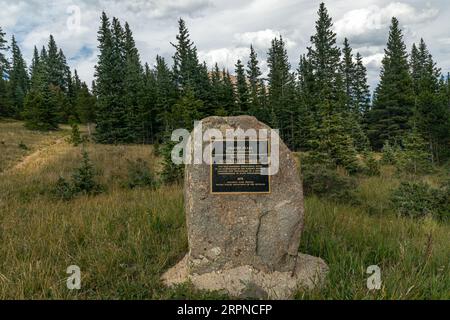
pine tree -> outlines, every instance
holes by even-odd
[[[124,76],[126,72],[124,41],[124,31],[117,18],[113,18],[112,24],[104,12],[101,18],[101,25],[98,34],[99,47],[100,53],[95,75],[97,86],[97,123],[95,135],[98,142],[103,143],[117,143],[128,142],[129,138],[127,124],[127,112],[124,100],[125,95],[124,86]]]
[[[385,56],[382,62],[381,79],[379,84],[376,89],[374,103],[368,119],[369,123],[369,137],[374,148],[380,150],[385,140],[399,140],[410,128],[409,122],[412,115],[414,104],[414,96],[413,83],[409,71],[409,65],[407,59],[407,55],[402,33],[397,19],[392,17],[392,23],[390,29],[389,38],[385,52]]]
[[[8,50],[7,42],[5,38],[5,34],[0,26],[0,117],[7,116],[11,115],[11,102],[8,95],[9,89],[9,84],[6,79],[8,78],[9,64],[4,52]]]
[[[202,110],[203,106],[203,102],[195,98],[194,91],[188,87],[185,90],[185,95],[180,98],[172,107],[172,114],[171,121],[172,123],[171,128],[181,128],[190,130],[193,129],[194,121],[200,120],[200,114],[199,110]]]
[[[292,148],[294,142],[295,106],[295,80],[293,75],[290,71],[290,65],[284,41],[281,37],[272,40],[272,44],[268,54],[268,63],[269,69],[268,82],[269,88],[268,101],[270,108],[270,123],[272,127],[279,128],[282,139]]]
[[[237,79],[236,88],[236,97],[237,111],[237,115],[248,114],[250,108],[249,103],[249,92],[247,84],[247,79],[245,75],[244,65],[242,64],[241,60],[238,60],[236,66],[235,74]]]
[[[156,131],[161,134],[160,139],[170,134],[171,130],[177,129],[172,126],[172,107],[178,99],[178,94],[172,71],[169,68],[164,58],[160,56],[157,56],[156,61],[155,77],[156,85],[156,101],[155,110],[158,129]]]
[[[0,25],[0,77],[2,80],[6,72],[7,73],[9,66],[7,59],[4,53],[4,52],[8,50],[7,41],[5,38],[6,34],[7,33],[4,33]]]
[[[357,109],[361,117],[364,118],[370,110],[370,93],[369,86],[367,82],[367,70],[362,61],[362,56],[357,52],[356,59],[354,79],[354,98],[357,105]]]
[[[233,115],[237,114],[237,109],[235,91],[233,83],[231,79],[230,73],[224,69],[223,68],[222,75],[222,83],[221,81],[222,87],[221,98],[223,109],[224,110],[226,115]]]
[[[341,63],[341,53],[336,44],[336,35],[333,30],[333,24],[325,5],[321,3],[318,13],[318,19],[316,23],[316,32],[311,38],[312,46],[308,48],[308,52],[302,63],[302,78],[300,83],[301,91],[301,101],[309,105],[307,112],[309,127],[308,135],[310,139],[307,146],[311,148],[311,156],[324,164],[341,165],[351,172],[356,170],[356,153],[353,129],[355,125],[354,117],[350,117],[348,108],[350,101],[348,93],[353,94],[353,86],[354,70],[351,51],[347,45],[347,57],[343,59],[347,61],[348,76],[346,76]],[[348,83],[348,91],[345,89]]]
[[[126,108],[127,134],[126,141],[131,142],[140,142],[144,141],[147,135],[145,131],[145,124],[142,120],[144,112],[145,112],[143,103],[144,95],[144,76],[139,54],[131,31],[128,23],[126,23],[124,33],[124,48],[125,70],[124,87],[125,91],[124,102]]]
[[[13,35],[11,43],[12,53],[12,57],[11,70],[9,75],[9,79],[10,99],[13,105],[13,116],[18,117],[23,109],[25,95],[27,94],[28,89],[29,85],[29,81],[26,64],[24,60],[20,49]]]
[[[197,54],[197,50],[194,44],[190,39],[190,34],[183,19],[179,19],[178,23],[179,31],[176,37],[177,43],[172,45],[176,50],[176,51],[173,57],[174,62],[173,71],[175,81],[179,90],[183,91],[188,89],[193,90],[196,96],[200,91],[196,82],[199,78],[199,64]]]
[[[93,134],[91,129],[92,125],[95,121],[96,111],[95,106],[96,108],[96,102],[95,98],[89,91],[89,89],[86,83],[82,82],[79,89],[78,88],[77,93],[75,105],[75,109],[81,123],[86,124],[88,129],[89,135]]]
[[[225,114],[225,110],[222,105],[223,101],[222,93],[222,74],[217,63],[216,62],[214,68],[211,72],[211,81],[210,79],[211,85],[211,93],[210,98],[211,96],[212,111],[214,115],[218,115],[222,114],[223,115]]]
[[[428,146],[426,142],[420,134],[418,130],[414,127],[411,131],[405,134],[402,140],[402,144],[403,148],[398,155],[398,162],[397,164],[399,169],[405,172],[417,174],[430,171],[431,165],[431,154],[429,150]]]
[[[345,110],[351,113],[357,113],[357,109],[355,95],[354,91],[355,75],[356,70],[355,65],[353,61],[353,56],[352,49],[350,46],[347,37],[344,40],[344,46],[342,52],[343,53],[342,70],[344,80],[346,95],[346,106]]]
[[[247,64],[247,75],[249,91],[250,108],[249,113],[257,118],[261,121],[267,121],[267,116],[266,111],[262,109],[261,100],[261,79],[262,73],[260,69],[257,54],[254,49],[252,44],[250,50],[250,55],[249,60]]]
[[[449,110],[441,96],[440,92],[441,84],[440,86],[441,73],[433,59],[423,39],[421,39],[418,50],[414,44],[413,46],[410,63],[415,93],[415,105],[413,122],[418,131],[427,142],[431,154],[433,162],[440,162],[442,154],[447,154],[450,131],[449,125],[450,121]]]

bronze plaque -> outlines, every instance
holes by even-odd
[[[271,192],[270,183],[270,175],[262,175],[262,168],[268,168],[267,160],[270,149],[268,141],[254,141],[247,140],[243,141],[236,141],[232,144],[225,141],[218,141],[214,142],[214,147],[212,151],[211,178],[211,194],[267,194]]]

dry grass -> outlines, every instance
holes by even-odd
[[[188,284],[172,290],[164,288],[159,279],[161,274],[180,259],[188,251],[183,208],[182,186],[167,186],[155,191],[146,188],[130,190],[121,186],[127,175],[127,160],[141,158],[158,168],[159,163],[149,146],[116,146],[86,145],[94,166],[99,170],[99,182],[107,186],[106,192],[96,197],[80,196],[69,202],[55,200],[49,191],[60,175],[68,177],[79,164],[81,157],[81,147],[71,147],[64,139],[55,144],[51,142],[61,138],[61,132],[44,135],[26,131],[17,123],[9,124],[1,123],[0,129],[4,137],[10,128],[16,137],[21,137],[36,148],[46,146],[38,155],[30,158],[13,170],[9,170],[0,176],[0,299],[154,299],[181,298],[196,299],[221,297],[216,294],[195,291]],[[298,298],[307,299],[449,299],[450,285],[449,259],[450,255],[450,226],[430,220],[420,221],[399,218],[389,211],[387,203],[390,190],[400,182],[385,169],[382,177],[362,178],[356,195],[363,205],[355,206],[336,204],[311,197],[306,201],[307,217],[300,251],[325,258],[330,267],[328,282],[324,288],[308,293],[299,293]],[[366,287],[366,268],[374,264],[380,265],[382,271],[383,289],[377,292],[369,292]],[[82,270],[82,290],[72,292],[66,288],[66,267],[76,264]],[[18,164],[24,155],[20,154],[10,145],[13,154],[8,155],[10,167]]]
[[[49,132],[30,131],[23,129],[23,122],[0,120],[0,173],[10,168],[22,160],[26,156],[31,154],[36,151],[55,143],[57,139],[68,135],[67,128],[56,132]]]

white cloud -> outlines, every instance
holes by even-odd
[[[2,1],[0,1],[0,24],[3,28],[15,26],[18,21],[19,17],[23,13],[25,6],[26,5],[22,2],[14,3]]]
[[[215,65],[216,61],[219,67],[229,69],[230,73],[234,73],[235,65],[238,59],[245,61],[249,55],[250,51],[249,47],[238,47],[236,48],[221,48],[208,51],[199,51],[199,59],[206,62],[210,69]]]
[[[283,35],[279,31],[275,31],[270,29],[265,29],[267,30],[262,30],[254,32],[250,32],[238,33],[234,35],[234,39],[239,45],[243,45],[250,46],[252,43],[254,47],[260,49],[266,49],[270,47],[271,42],[274,38],[278,38]],[[292,48],[297,44],[291,40],[284,36],[283,36],[287,49]]]
[[[397,17],[403,25],[411,23],[415,24],[424,22],[434,18],[438,15],[439,11],[438,9],[429,7],[425,9],[419,10],[409,4],[398,2],[391,3],[384,7],[380,7],[377,5],[372,5],[366,8],[357,9],[348,11],[344,16],[335,23],[335,31],[339,34],[347,35],[347,37],[363,35],[374,30],[386,30],[390,24],[392,17]]]

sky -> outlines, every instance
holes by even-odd
[[[320,0],[227,0],[223,1],[203,0],[63,0],[56,1],[44,0],[0,0],[0,25],[9,37],[14,33],[26,60],[30,63],[34,45],[41,47],[48,42],[49,34],[53,34],[58,45],[64,52],[71,67],[77,69],[81,79],[89,83],[94,79],[94,69],[98,53],[97,33],[102,10],[110,17],[115,16],[123,22],[128,21],[132,30],[143,62],[153,65],[157,55],[163,56],[171,63],[174,49],[169,42],[175,42],[178,17],[185,19],[193,41],[197,45],[200,61],[206,61],[211,68],[215,62],[233,72],[237,59],[247,61],[251,43],[257,51],[263,72],[267,72],[266,55],[272,39],[280,35],[284,37],[293,71],[297,68],[300,55],[306,52],[313,34]],[[431,0],[427,1],[411,0],[396,1],[374,0],[336,0],[324,1],[332,18],[339,46],[346,36],[355,52],[361,52],[368,71],[369,83],[373,91],[379,80],[379,70],[387,40],[390,21],[393,15],[398,18],[403,29],[406,44],[409,51],[413,43],[424,39],[443,73],[450,72],[450,5],[448,0]]]

